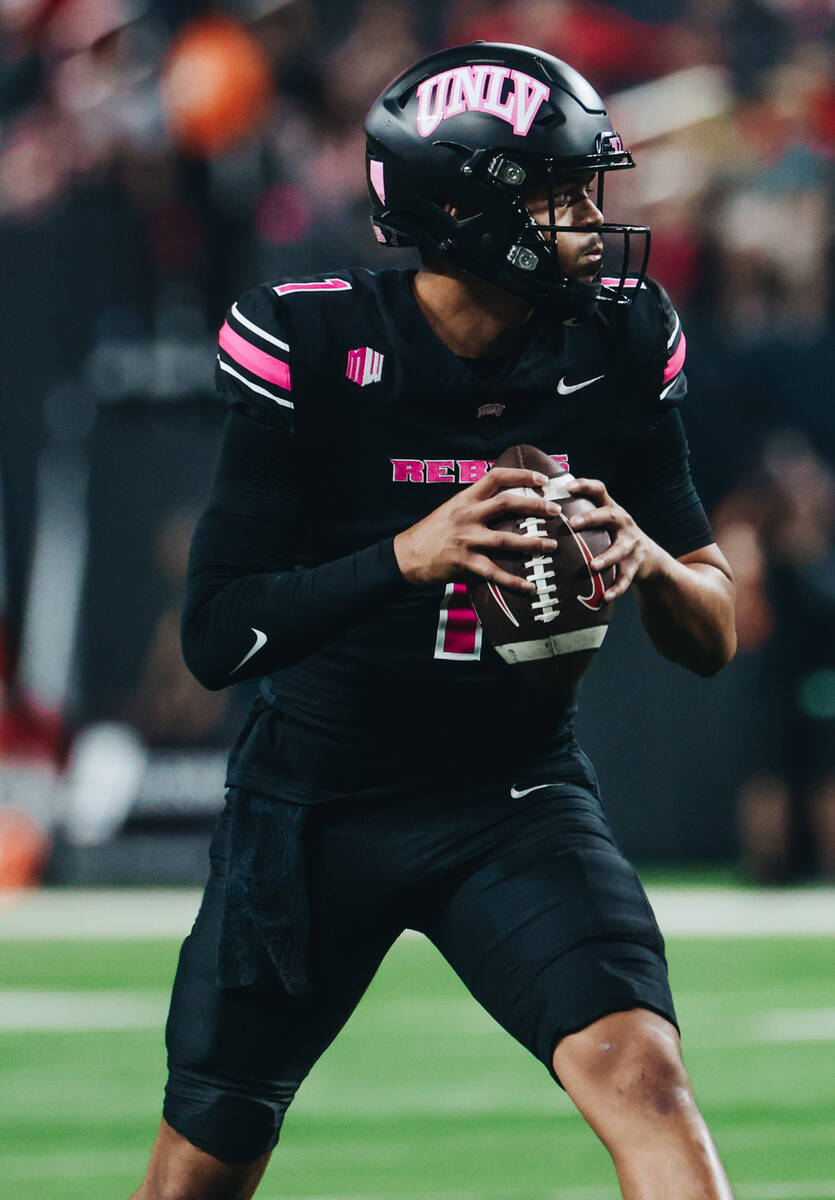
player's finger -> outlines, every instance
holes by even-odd
[[[474,544],[493,550],[503,550],[528,556],[538,553],[549,553],[557,549],[558,545],[557,540],[546,537],[532,537],[505,531],[489,530],[474,539]]]
[[[588,527],[606,527],[613,528],[622,526],[625,511],[610,503],[577,514],[569,518],[569,523],[574,530]]]
[[[634,553],[638,545],[638,537],[630,538],[619,534],[605,552],[591,560],[590,565],[591,569],[598,573],[617,563],[621,563],[627,558]]]
[[[602,480],[598,479],[587,479],[583,475],[581,479],[571,479],[565,486],[565,491],[571,493],[573,497],[579,494],[585,494],[585,496],[592,496],[600,500],[609,500],[609,495]]]
[[[478,511],[479,519],[487,523],[505,515],[520,513],[534,515],[557,516],[561,511],[560,505],[541,496],[520,495],[508,490],[503,490],[496,495],[482,502]]]
[[[632,582],[635,572],[622,570],[619,564],[617,577],[614,584],[604,590],[604,602],[608,602],[616,599],[627,591]]]
[[[472,485],[472,490],[487,495],[493,495],[503,488],[512,488],[525,487],[534,489],[543,487],[547,482],[547,477],[540,472],[518,468],[493,468],[484,475],[476,484]]]
[[[503,587],[526,594],[535,590],[533,584],[500,568],[486,556],[478,555],[472,555],[467,562],[466,567],[469,572],[482,577]]]
[[[609,502],[609,497],[605,485],[602,481],[583,477],[572,480],[566,484],[566,489],[571,495],[582,494],[586,494],[602,503]]]

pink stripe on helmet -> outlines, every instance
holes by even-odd
[[[288,391],[291,390],[290,368],[288,364],[253,346],[230,327],[225,321],[219,333],[219,346],[244,368],[266,380],[278,385]]]
[[[369,175],[371,183],[381,202],[385,204],[386,199],[385,192],[384,167],[383,162],[376,160],[370,160]]]
[[[675,352],[667,362],[662,382],[666,383],[672,379],[679,373],[683,366],[686,354],[686,339],[682,332]]]

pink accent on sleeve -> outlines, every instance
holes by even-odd
[[[351,290],[352,286],[348,281],[335,278],[330,278],[323,281],[316,281],[291,283],[275,286],[273,289],[277,295],[282,296],[297,292],[314,292]]]
[[[219,346],[238,363],[246,369],[264,379],[278,385],[289,392],[291,388],[290,365],[256,348],[230,328],[228,322],[224,322],[219,334]]]
[[[369,175],[371,183],[381,202],[385,204],[386,199],[385,192],[384,167],[383,162],[376,160],[371,160],[369,168]]]
[[[621,284],[621,276],[616,277],[605,277],[601,278],[600,283],[605,286],[612,287],[619,287]],[[635,287],[638,282],[637,277],[628,277],[623,280],[623,286],[628,287]]]
[[[666,383],[672,379],[679,373],[683,366],[686,354],[686,340],[682,331],[675,352],[667,362],[662,382]]]

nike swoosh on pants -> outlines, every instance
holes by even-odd
[[[516,786],[511,786],[510,793],[511,797],[515,799],[521,798],[533,791],[552,786],[551,784],[547,783],[541,785],[537,785],[524,789],[519,790],[514,787]]]

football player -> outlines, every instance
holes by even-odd
[[[194,537],[183,625],[184,657],[209,689],[260,676],[260,692],[229,759],[228,800],[211,848],[211,873],[198,919],[181,952],[167,1029],[169,1072],[162,1124],[138,1198],[190,1200],[253,1196],[298,1085],[346,1021],[395,938],[408,926],[431,939],[482,1005],[545,1065],[610,1150],[625,1198],[711,1200],[732,1194],[684,1070],[661,935],[640,883],[615,844],[600,802],[594,770],[573,739],[574,694],[536,693],[482,641],[465,589],[473,574],[523,592],[530,584],[493,563],[498,552],[553,550],[554,542],[494,530],[497,519],[557,511],[536,489],[545,476],[489,466],[508,445],[530,442],[576,475],[572,489],[598,502],[574,527],[606,529],[613,540],[592,568],[617,567],[606,600],[634,589],[648,635],[662,654],[703,675],[716,673],[734,654],[733,584],[692,483],[678,402],[684,397],[684,334],[666,293],[645,275],[649,230],[603,222],[604,175],[634,165],[593,87],[566,64],[532,48],[479,43],[435,53],[400,76],[374,104],[366,124],[374,235],[385,244],[419,246],[420,270],[354,270],[263,284],[232,305],[220,334],[217,381],[231,403],[213,490]],[[612,269],[603,260],[611,242],[619,247]]]

